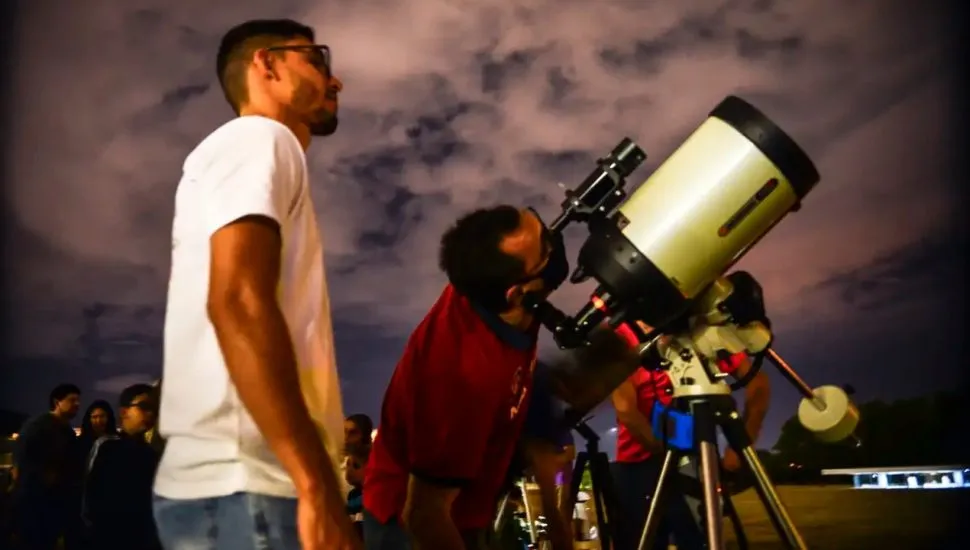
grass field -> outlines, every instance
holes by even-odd
[[[970,490],[858,490],[848,487],[826,486],[784,486],[778,488],[781,497],[809,548],[827,550],[863,550],[874,549],[905,550],[970,549]],[[732,497],[744,525],[750,549],[781,548],[778,537],[753,489]],[[730,548],[738,548],[730,524],[725,522],[725,532]]]

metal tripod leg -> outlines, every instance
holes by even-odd
[[[745,465],[755,479],[755,488],[777,533],[787,548],[795,550],[803,550],[808,548],[794,524],[785,506],[781,501],[762,464],[744,427],[741,417],[733,407],[724,414],[720,415],[720,423],[729,446],[741,457]]]
[[[725,514],[731,522],[736,538],[736,542],[739,550],[748,550],[749,545],[743,525],[731,498],[727,493],[723,493],[722,498]]]
[[[638,546],[638,550],[647,550],[653,547],[662,520],[661,505],[661,499],[666,497],[670,477],[675,474],[678,458],[676,452],[672,449],[667,451],[664,460],[658,480],[651,499],[645,523]]]
[[[522,496],[522,500],[525,510],[527,524],[530,538],[530,542],[535,543],[538,541],[538,536],[536,524],[537,516],[534,509],[530,504],[527,491],[527,478],[523,478],[520,482],[520,487]]]
[[[586,452],[579,452],[577,455],[573,471],[569,488],[569,502],[571,506],[571,509],[575,509],[576,504],[578,503],[578,495],[584,471],[589,461],[588,456]]]
[[[710,550],[720,550],[724,548],[722,516],[722,511],[719,496],[719,472],[720,466],[716,435],[716,412],[711,402],[703,399],[690,403],[691,412],[694,419],[695,439],[699,453],[699,463],[705,518],[705,532],[707,544]]]
[[[593,496],[596,508],[598,536],[603,549],[610,549],[615,538],[613,527],[615,520],[615,510],[613,505],[615,496],[609,470],[609,460],[606,454],[598,452],[589,457]]]
[[[511,514],[509,500],[510,502],[511,491],[507,491],[504,495],[500,502],[493,524],[492,530],[495,532],[499,532],[504,524],[508,519],[508,515]]]

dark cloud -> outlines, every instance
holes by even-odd
[[[826,45],[810,39],[777,14],[772,2],[753,2],[748,11],[738,6],[739,2],[727,2],[705,12],[688,12],[674,25],[650,38],[638,39],[631,46],[603,48],[599,53],[601,60],[613,70],[627,71],[632,70],[646,75],[658,73],[673,57],[687,55],[698,56],[716,54],[730,47],[743,60],[766,64],[789,64],[801,62],[804,56],[823,51]],[[754,19],[736,17],[739,13],[753,15]]]
[[[836,274],[818,284],[814,290],[821,292],[833,292],[848,306],[868,312],[889,307],[898,307],[901,301],[923,302],[926,294],[953,293],[954,304],[960,303],[961,283],[966,280],[967,240],[963,231],[953,230],[923,237],[906,247],[879,257],[869,264],[846,272]]]
[[[444,194],[428,195],[417,195],[403,187],[395,187],[389,200],[380,201],[380,205],[375,206],[375,214],[383,219],[383,224],[378,228],[361,234],[359,243],[362,249],[366,249],[374,247],[383,248],[390,248],[399,242],[412,226],[424,222],[428,212],[436,208],[446,207],[448,198]]]
[[[538,49],[513,51],[505,55],[500,59],[492,59],[484,54],[479,56],[478,61],[481,65],[481,91],[486,94],[499,94],[505,89],[510,81],[527,73],[532,69],[533,64],[543,50]]]
[[[335,343],[339,361],[345,406],[348,415],[362,410],[376,419],[384,389],[389,381],[388,373],[392,370],[406,342],[406,338],[396,334],[389,334],[382,327],[348,320],[338,320],[334,327]]]
[[[461,102],[444,107],[439,114],[421,116],[405,130],[409,146],[416,157],[415,161],[430,167],[440,166],[453,156],[461,154],[469,150],[469,144],[463,141],[452,128],[451,123],[463,115],[474,109],[474,105]]]
[[[164,93],[160,103],[160,108],[168,110],[172,110],[189,101],[206,93],[211,88],[209,83],[204,84],[184,85]]]
[[[744,29],[736,31],[737,51],[742,58],[758,60],[773,54],[778,54],[784,59],[790,59],[802,50],[806,41],[803,37],[791,35],[780,38],[764,38]]]
[[[574,187],[623,136],[634,138],[650,157],[630,179],[631,191],[685,139],[723,97],[736,92],[754,103],[806,148],[824,176],[799,213],[785,220],[741,262],[762,281],[780,330],[798,357],[811,357],[811,346],[830,339],[830,349],[886,349],[878,332],[857,320],[863,314],[892,325],[894,314],[929,320],[945,292],[911,293],[914,283],[928,290],[947,285],[931,277],[933,257],[945,256],[951,245],[935,245],[919,253],[919,243],[960,217],[955,197],[952,106],[963,100],[948,88],[953,79],[945,47],[959,35],[947,32],[933,1],[917,10],[904,0],[784,2],[759,0],[658,2],[544,0],[528,4],[460,0],[276,2],[214,0],[205,4],[95,0],[81,3],[20,2],[19,60],[12,74],[10,157],[5,190],[9,294],[3,299],[16,323],[10,350],[20,357],[54,357],[44,366],[18,367],[7,397],[27,408],[56,380],[75,372],[89,380],[126,380],[160,361],[157,350],[167,277],[174,191],[186,153],[231,114],[214,79],[214,52],[222,32],[247,17],[293,16],[311,23],[334,51],[335,69],[344,81],[340,132],[315,144],[308,153],[321,224],[348,409],[372,412],[403,342],[444,284],[435,262],[440,234],[460,213],[491,202],[530,204],[551,220],[563,196],[555,182]],[[96,302],[115,305],[118,326],[131,326],[141,353],[117,343],[118,357],[133,357],[92,374],[83,370],[77,339],[86,332],[82,309]],[[555,301],[571,308],[587,296],[589,284],[559,290]],[[568,241],[574,251],[583,231],[576,229]],[[155,311],[146,321],[129,311]]]
[[[570,188],[575,187],[589,173],[597,167],[596,158],[607,155],[608,151],[604,151],[600,155],[595,156],[584,150],[544,151],[526,151],[521,154],[522,163],[540,179],[535,184],[550,185],[561,183]]]
[[[558,108],[562,109],[568,107],[571,93],[577,89],[578,83],[567,75],[565,70],[561,67],[555,67],[547,70],[547,78],[548,88],[546,100],[544,105],[551,109]]]

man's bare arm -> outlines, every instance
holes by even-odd
[[[570,517],[561,509],[557,493],[556,478],[558,473],[562,470],[566,459],[556,445],[531,439],[525,439],[522,444],[528,467],[532,474],[539,489],[541,507],[548,522],[553,550],[569,550],[573,548],[571,532],[569,525]]]
[[[460,532],[455,525],[451,517],[451,507],[459,493],[459,489],[437,485],[411,475],[408,482],[407,496],[402,515],[402,520],[406,529],[413,538],[414,550],[465,550],[465,545]]]
[[[626,427],[637,441],[652,453],[660,453],[664,451],[661,443],[655,436],[648,418],[638,407],[636,390],[632,382],[628,379],[615,389],[611,395],[611,399],[613,406],[616,411],[619,422]]]
[[[290,334],[277,301],[277,291],[280,277],[282,244],[278,225],[267,217],[249,216],[222,227],[210,238],[211,260],[207,310],[227,365],[228,371],[242,402],[293,481],[300,495],[322,494],[336,500],[333,505],[341,511],[343,503],[332,464],[306,406],[300,388],[298,372]]]
[[[763,422],[765,418],[770,398],[770,382],[765,372],[760,371],[749,383],[745,388],[744,409],[742,415],[746,430],[753,443],[757,441],[761,431]],[[735,375],[738,379],[745,376],[751,367],[750,361],[746,359],[738,366]]]

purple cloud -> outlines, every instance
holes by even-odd
[[[105,338],[114,341],[139,330],[146,346],[155,346],[167,278],[173,196],[184,156],[209,132],[231,115],[214,80],[214,52],[221,32],[245,17],[290,16],[307,21],[334,50],[335,70],[345,82],[339,133],[312,146],[310,157],[336,320],[348,331],[368,331],[384,345],[364,353],[340,351],[355,364],[342,366],[345,377],[387,376],[405,337],[430,305],[445,281],[435,266],[439,235],[460,213],[489,202],[529,203],[551,218],[561,199],[557,181],[573,187],[623,135],[635,139],[650,157],[630,182],[636,186],[671,152],[724,96],[735,93],[754,102],[808,150],[823,176],[801,211],[785,221],[741,263],[762,281],[779,330],[795,336],[820,325],[838,333],[859,305],[845,298],[844,280],[947,230],[955,215],[949,116],[953,103],[941,19],[931,10],[913,10],[908,2],[773,2],[769,0],[656,2],[549,0],[519,2],[458,0],[279,2],[273,7],[252,1],[173,5],[155,0],[99,1],[58,5],[28,2],[20,15],[7,192],[11,215],[13,271],[6,301],[19,312],[14,343],[18,354],[76,357],[76,341],[85,324],[80,309],[96,301],[134,309],[155,306],[151,319],[128,323]],[[561,290],[555,300],[567,308],[579,305],[590,286]],[[578,232],[568,242],[574,252],[581,242]]]

